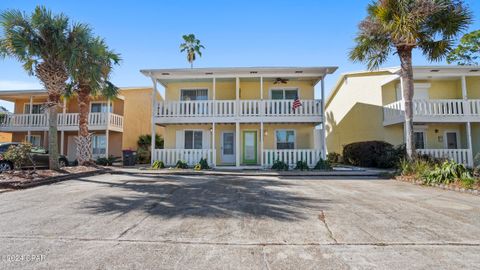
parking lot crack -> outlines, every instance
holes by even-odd
[[[334,236],[333,233],[329,227],[327,222],[326,219],[325,211],[321,210],[319,216],[318,215],[319,220],[323,223],[327,231],[329,236],[334,242],[334,243],[338,243],[338,242]]]

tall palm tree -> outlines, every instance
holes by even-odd
[[[472,19],[471,13],[465,5],[462,0],[377,0],[367,6],[368,15],[359,25],[359,32],[355,39],[356,45],[349,53],[350,59],[355,62],[365,62],[370,70],[378,69],[388,58],[392,52],[398,54],[401,65],[400,75],[405,109],[405,126],[407,155],[411,160],[415,153],[413,137],[413,112],[412,103],[414,88],[413,80],[412,53],[413,49],[419,48],[429,61],[438,61],[443,59],[451,49],[455,38],[468,27]]]
[[[197,53],[200,57],[202,56],[201,49],[205,49],[205,47],[204,46],[200,44],[200,40],[196,39],[195,35],[194,34],[190,34],[188,35],[183,35],[182,37],[184,41],[185,42],[180,45],[180,52],[187,52],[187,61],[191,64],[191,68],[193,68],[193,63],[196,59],[196,55]]]
[[[23,68],[27,71],[29,75],[34,75],[39,79],[45,88],[48,94],[48,100],[45,105],[49,118],[49,165],[51,169],[58,169],[57,112],[60,101],[60,97],[65,93],[66,84],[68,77],[67,65],[71,60],[70,40],[73,36],[72,28],[69,24],[69,19],[63,14],[53,14],[44,7],[38,6],[30,16],[18,10],[11,10],[3,11],[0,15],[0,26],[4,33],[0,38],[0,55],[13,57],[23,64]]]
[[[91,97],[100,95],[108,98],[108,100],[117,96],[119,90],[109,80],[110,74],[114,65],[120,64],[120,55],[109,49],[104,40],[98,37],[94,37],[90,28],[85,25],[79,25],[78,29],[81,29],[79,34],[73,43],[72,50],[74,54],[78,54],[71,63],[69,67],[71,78],[67,93],[69,95],[76,94],[79,108],[79,130],[77,140],[77,160],[80,165],[87,165],[92,161],[91,142],[92,135],[89,131],[88,127],[89,111]]]

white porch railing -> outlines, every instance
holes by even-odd
[[[474,166],[473,165],[473,157],[472,150],[470,149],[417,149],[418,154],[433,156],[431,157],[438,158],[444,158],[452,160],[458,163],[461,163],[470,167]]]
[[[44,127],[48,125],[48,120],[45,114],[5,114],[0,117],[0,127],[16,127],[20,128],[37,127]]]
[[[289,150],[263,150],[264,160],[264,167],[271,167],[276,160],[283,161],[291,167],[295,167],[298,160],[299,161],[306,161],[309,167],[314,167],[320,159],[322,155],[321,150],[309,149],[293,149]]]
[[[0,116],[0,128],[9,129],[11,130],[17,128],[21,129],[36,128],[48,128],[48,118],[47,114],[10,114],[6,115]],[[107,128],[107,124],[112,127],[123,128],[123,116],[110,113],[110,118],[107,122],[107,113],[89,113],[89,118],[88,123],[90,127],[103,127]],[[63,128],[71,127],[73,128],[79,125],[79,113],[67,113],[63,114],[61,113],[57,115],[58,127]]]
[[[153,160],[163,161],[166,166],[172,166],[176,165],[177,161],[181,160],[186,162],[189,166],[193,166],[199,162],[201,158],[206,158],[209,165],[211,165],[213,160],[213,150],[209,149],[155,149],[153,152]]]
[[[254,116],[321,116],[322,112],[321,104],[321,100],[301,100],[301,106],[293,111],[293,100],[207,100],[205,101],[164,101],[156,104],[154,110],[154,117],[232,117],[239,116],[243,117]]]
[[[447,99],[430,99],[426,100],[413,100],[413,117],[437,117],[460,116],[480,116],[480,100]],[[398,101],[384,106],[383,110],[384,114],[384,120],[387,121],[403,120],[405,110],[403,101]]]

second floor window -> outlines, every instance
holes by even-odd
[[[43,114],[44,112],[44,110],[42,104],[32,104],[32,109],[31,113],[34,114]],[[30,114],[30,104],[25,104],[24,109],[24,113],[26,114]]]
[[[274,100],[295,100],[298,95],[298,89],[272,89],[271,92],[271,99]]]
[[[295,131],[293,130],[277,130],[276,133],[276,145],[277,149],[281,150],[282,149],[295,149]]]
[[[203,145],[202,144],[203,140],[202,131],[196,131],[186,130],[184,136],[184,149],[202,149]]]
[[[106,102],[92,102],[91,104],[91,108],[90,112],[93,113],[105,113],[108,111],[108,107]],[[113,109],[111,105],[110,107],[110,113],[114,112],[113,111]]]
[[[206,89],[182,89],[181,92],[181,98],[180,96],[181,101],[189,101],[204,100],[208,100],[208,90]]]

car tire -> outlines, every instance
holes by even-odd
[[[59,166],[60,168],[68,166],[69,164],[68,165],[68,160],[67,160],[63,158],[59,159]]]
[[[8,171],[13,170],[13,166],[10,162],[6,161],[2,161],[1,163],[0,161],[0,172]]]

